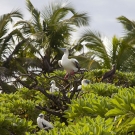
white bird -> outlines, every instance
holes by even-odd
[[[66,71],[67,72],[65,76],[65,79],[67,79],[68,75],[72,75],[76,72],[79,71],[80,68],[79,63],[76,59],[73,58],[69,59],[68,60],[69,52],[67,48],[60,48],[64,53],[64,55],[63,55],[61,60],[58,61],[58,65],[61,67],[63,67]]]
[[[57,86],[56,88],[56,84],[54,80],[53,79],[50,83],[51,84],[50,91],[50,92],[54,92],[59,91],[59,88]]]
[[[44,114],[41,113],[41,115],[40,113],[37,119],[37,124],[40,129],[52,129],[53,127],[53,125],[49,122],[44,119]]]
[[[90,82],[91,81],[87,79],[83,79],[81,82],[81,83],[82,84],[77,87],[77,91],[81,91],[82,90],[82,86],[87,86]],[[74,87],[70,90],[70,92],[73,91]]]

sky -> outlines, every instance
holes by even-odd
[[[97,31],[103,35],[104,36],[111,39],[114,35],[121,37],[124,35],[124,30],[122,26],[122,24],[120,24],[116,18],[122,16],[124,16],[131,20],[135,20],[135,0],[68,0],[73,7],[79,12],[86,12],[90,17],[90,24],[89,29],[94,30],[92,31]],[[21,9],[21,10],[24,15],[24,19],[28,19],[30,17],[29,14],[29,13],[26,8],[25,0],[0,0],[0,15],[11,12],[14,9]],[[52,2],[52,0],[31,0],[32,4],[38,9],[41,10],[45,7],[43,6],[49,5],[50,2]]]

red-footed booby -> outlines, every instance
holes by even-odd
[[[49,83],[51,84],[50,91],[50,92],[54,92],[59,91],[59,89],[56,85],[55,81],[53,80]]]
[[[110,78],[114,75],[116,71],[116,67],[114,63],[112,66],[112,69],[104,74],[102,77],[102,80],[100,81],[106,80],[104,79]]]
[[[81,91],[82,90],[82,86],[88,86],[86,85],[90,84],[90,80],[86,79],[83,79],[81,82],[81,83],[82,84],[77,87],[77,91]],[[74,87],[69,91],[72,92],[74,88]]]
[[[58,65],[61,67],[63,67],[66,71],[67,72],[65,76],[65,79],[67,79],[69,75],[73,75],[74,73],[79,71],[80,69],[79,63],[76,59],[72,58],[70,59],[68,58],[69,54],[69,52],[67,48],[60,48],[60,51],[61,49],[64,53],[64,55],[63,55],[61,60],[58,61]]]
[[[37,124],[40,129],[46,129],[44,130],[51,129],[53,128],[53,125],[51,123],[44,119],[44,114],[41,113],[41,115],[40,113],[37,119]]]

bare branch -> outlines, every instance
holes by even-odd
[[[40,106],[36,106],[36,108],[40,109],[38,110],[43,110],[47,112],[56,116],[61,117],[63,115],[62,111],[58,111],[50,110],[49,108]]]

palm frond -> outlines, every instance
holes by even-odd
[[[50,3],[52,4],[48,7],[45,7],[45,9],[42,15],[43,15],[44,20],[47,22],[49,21],[49,22],[53,24],[54,23],[60,22],[63,21],[65,21],[63,22],[69,24],[74,25],[80,27],[80,26],[84,26],[89,25],[89,18],[87,14],[88,13],[77,13],[73,7],[68,3],[64,4],[61,2],[62,3],[58,2],[60,3],[57,2],[53,2],[55,3]],[[68,15],[70,14],[72,13],[72,15]]]
[[[117,64],[117,69],[119,69],[123,70],[123,67],[127,66],[127,67],[130,65],[127,65],[127,61],[129,61],[129,59],[133,56],[135,51],[134,47],[130,44],[129,44],[128,40],[122,39],[121,38],[117,51],[117,60],[116,58]]]
[[[23,19],[23,15],[20,10],[21,9],[15,9],[17,10],[13,10],[8,14],[11,18],[15,18],[13,17]]]
[[[29,68],[29,67],[34,68],[42,68],[42,64],[40,59],[36,58],[32,57],[34,58],[22,58],[21,60],[21,64],[22,62],[23,66]],[[18,61],[20,60],[19,58]]]
[[[89,57],[81,56],[83,55],[79,55],[77,56],[73,56],[73,58],[74,58],[78,60],[81,67],[82,68],[88,69],[88,70],[92,69],[101,68],[100,63],[97,61],[93,59],[93,56]],[[72,57],[71,55],[70,58],[72,58]]]
[[[115,35],[112,39],[112,46],[113,46],[111,54],[112,59],[112,63],[116,63],[117,56],[118,52],[118,48],[120,43],[120,41]]]
[[[8,34],[8,35],[3,38],[2,37],[3,41],[0,47],[0,58],[4,57],[1,55],[5,54],[9,54],[6,52],[10,52],[12,50],[11,47],[12,49],[11,43],[12,41],[13,43],[12,44],[15,44],[14,39],[14,37],[21,38],[19,39],[24,39],[23,35],[22,34],[18,29],[15,29]]]
[[[72,11],[74,14],[74,10],[68,2],[64,1],[54,1],[56,2],[52,2],[49,6],[45,6],[43,11],[42,14],[44,20],[47,21],[49,20],[50,21],[53,23],[56,22],[54,23],[61,21],[63,21],[61,20],[65,18],[63,17],[66,17],[68,13]]]
[[[79,41],[78,43],[86,42],[86,47],[90,49],[90,51],[94,52],[96,54],[94,55],[103,60],[104,60],[105,64],[109,69],[110,67],[111,62],[110,64],[110,58],[108,53],[106,49],[106,47],[103,43],[101,35],[99,32],[93,32],[90,30],[86,30],[83,34],[82,32],[82,36],[81,36]]]
[[[13,36],[16,36],[22,39],[24,39],[23,35],[22,34],[18,29],[15,29],[11,31],[7,36],[3,38],[4,40],[4,44],[8,42]]]
[[[135,35],[135,21],[132,21],[130,20],[124,16],[121,16],[117,18],[123,26],[126,33],[125,33],[124,37],[127,41],[128,39],[132,45],[133,44],[135,43],[135,37],[134,39]]]
[[[12,21],[12,18],[16,17],[17,18],[21,18],[22,20],[23,16],[19,10],[17,9],[18,10],[14,10],[7,14],[5,14],[1,16],[0,17],[0,25],[1,23],[0,28],[0,38],[2,38],[6,33],[7,35],[8,29],[9,31],[8,24],[8,23]]]
[[[0,85],[3,92],[8,93],[12,93],[18,90],[17,89],[13,84],[12,86],[10,83],[10,85],[5,82],[1,80],[0,81]]]
[[[118,19],[123,26],[126,31],[130,31],[135,28],[135,22],[134,21],[130,21],[129,19],[124,16],[121,16],[117,18],[117,21]]]
[[[26,35],[26,34],[35,33],[36,33],[35,28],[31,23],[30,21],[25,21],[21,20],[21,21],[16,22],[14,26],[15,27],[19,26],[19,28],[18,28],[22,33]]]
[[[12,60],[13,56],[14,55],[18,54],[19,50],[21,49],[25,42],[27,42],[28,39],[23,39],[22,41],[18,43],[10,55],[7,57],[6,58],[5,63],[4,61],[3,66],[8,67],[11,60]]]
[[[42,31],[42,26],[40,22],[40,12],[36,9],[35,8],[31,2],[29,1],[31,0],[26,0],[26,3],[27,9],[31,12],[33,21],[34,23],[33,24],[38,31]]]
[[[83,26],[88,26],[89,25],[89,21],[90,21],[88,16],[87,13],[75,13],[69,20],[68,22],[78,27]]]

